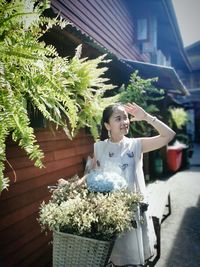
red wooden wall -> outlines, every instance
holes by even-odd
[[[11,183],[8,191],[4,191],[0,197],[0,267],[18,266],[20,267],[43,266],[51,266],[51,245],[47,245],[52,236],[46,236],[41,230],[37,221],[38,215],[38,207],[43,200],[48,200],[50,196],[47,186],[55,184],[59,178],[67,178],[76,174],[82,175],[84,168],[83,159],[92,154],[93,146],[93,140],[91,136],[83,131],[71,142],[61,130],[54,133],[45,129],[36,131],[37,139],[41,147],[45,154],[44,162],[45,168],[41,169],[34,167],[32,162],[28,159],[24,152],[11,142],[8,142],[7,157],[10,163],[15,171],[18,179],[15,182],[13,172],[8,165],[6,169],[6,175],[11,177]]]

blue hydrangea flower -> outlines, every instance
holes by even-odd
[[[92,171],[87,175],[86,182],[88,190],[94,192],[109,192],[128,187],[126,181],[122,176],[115,172],[109,172],[105,171],[103,172],[99,170],[95,170],[93,171]]]

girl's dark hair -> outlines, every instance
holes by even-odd
[[[120,103],[116,103],[111,105],[110,105],[105,108],[103,112],[101,123],[101,129],[100,140],[102,141],[109,138],[108,133],[108,131],[105,126],[105,123],[109,123],[109,120],[116,108],[120,107],[121,106],[123,105]]]

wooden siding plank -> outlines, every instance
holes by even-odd
[[[10,186],[9,191],[3,191],[1,196],[1,200],[3,200],[8,199],[12,197],[19,196],[24,193],[33,190],[42,186],[46,186],[47,187],[49,185],[56,184],[58,179],[61,178],[66,178],[66,179],[76,174],[80,176],[83,174],[83,164],[78,163],[77,165],[72,166],[59,170],[55,171],[57,172],[52,172],[47,175],[46,174],[19,183],[17,182]]]
[[[119,30],[115,33],[110,31],[116,23],[112,21],[112,27],[109,27],[109,23],[105,23],[106,19],[105,11],[109,9],[104,9],[105,3],[101,1],[99,2],[95,1],[95,5],[94,6],[94,1],[73,1],[69,0],[60,2],[62,1],[57,0],[52,2],[52,6],[57,10],[61,11],[64,17],[65,17],[74,23],[78,28],[82,30],[101,44],[106,48],[115,54],[119,57],[134,59],[138,60],[141,59],[141,56],[134,45],[134,38],[130,37],[135,35],[133,35],[134,26],[132,28],[129,24],[133,25],[133,21],[130,16],[130,14],[123,3],[121,2],[117,9],[118,14],[117,18],[126,30],[130,30],[128,36],[131,36],[126,40],[124,32],[120,39],[119,36]],[[118,3],[109,2],[108,6],[109,5],[113,4],[114,8]],[[113,17],[109,17],[110,22]],[[95,6],[98,6],[98,10]],[[104,15],[102,20],[102,14]],[[108,16],[111,14],[113,13],[109,13]]]
[[[113,4],[113,1],[107,1],[109,0],[103,1],[104,0],[99,1],[95,0],[89,0],[89,1],[91,5],[94,3],[100,7],[99,9],[98,9],[100,13],[101,11],[101,15],[105,14],[105,17],[108,17],[107,22],[109,24],[114,24],[115,28],[117,25],[118,31],[118,33],[120,29],[120,36],[122,37],[121,41],[122,40],[126,37],[127,40],[131,40],[132,39],[133,29],[134,29],[133,24],[129,17],[129,15],[124,16],[123,11],[121,5],[119,10],[119,8],[116,8],[116,4],[117,3]],[[120,3],[123,5],[123,2]]]
[[[63,149],[63,145],[62,148],[55,151],[56,150],[46,153],[45,153],[43,161],[44,166],[45,164],[45,163],[57,160],[66,158],[73,157],[77,155],[83,155],[91,152],[91,144],[86,144],[88,145],[78,146],[77,145],[69,148]],[[16,161],[16,158],[17,157],[8,159],[10,164],[13,166],[14,166],[14,170],[20,169],[22,168],[29,167],[34,165],[33,161],[31,161],[26,155],[23,157],[18,157],[18,161]],[[10,171],[10,167],[7,163],[6,168],[6,172]],[[51,146],[51,145],[49,142],[49,146]]]
[[[59,139],[56,141],[53,140],[43,141],[38,138],[37,137],[38,143],[43,152],[47,152],[54,151],[58,149],[61,149],[65,147],[71,148],[75,146],[80,146],[88,144],[93,144],[94,142],[95,141],[91,138],[82,138],[74,139],[73,142],[71,140],[70,143],[66,140],[59,140]],[[17,156],[18,157],[25,157],[26,155],[25,151],[22,149],[16,146],[16,143],[15,146],[9,146],[9,151],[7,148],[6,154],[8,159],[16,158],[16,154]]]
[[[57,160],[71,157],[79,155],[84,155],[88,153],[88,152],[91,153],[92,151],[91,145],[86,145],[84,146],[77,146],[73,148],[69,149],[65,149],[57,151],[54,152],[54,160]]]
[[[27,205],[31,205],[32,203],[37,202],[49,195],[50,195],[48,190],[47,187],[39,187],[38,189],[32,190],[20,195],[20,199],[18,196],[8,199],[0,201],[0,216],[5,216],[23,208],[27,206]]]
[[[37,130],[35,133],[37,137],[40,141],[57,140],[65,140],[69,143],[71,143],[75,140],[70,140],[62,129],[55,129],[54,130],[55,126],[52,126],[53,130],[52,131],[48,128],[42,129]],[[82,138],[82,137],[91,139],[93,137],[89,134],[86,134],[85,130],[83,129],[81,129],[79,133],[73,138],[77,139]]]
[[[12,243],[7,244],[7,246],[3,246],[1,249],[1,256],[4,257],[8,257],[10,253],[11,254],[16,253],[14,252],[18,251],[23,248],[26,244],[31,243],[32,240],[39,237],[41,234],[41,230],[38,226],[36,229],[32,230],[26,231],[26,234],[22,236],[18,239],[14,241],[10,242]]]
[[[109,11],[109,6],[108,2],[104,1],[100,1],[98,2],[95,0],[98,5],[102,8],[104,13],[109,17],[109,20],[111,20],[113,25],[119,25],[123,26],[121,33],[118,28],[117,33],[121,38],[116,39],[116,43],[119,45],[120,43],[129,53],[129,58],[140,60],[141,56],[139,52],[136,48],[134,44],[134,26],[133,22],[130,17],[130,14],[127,12],[124,16],[123,14],[123,10],[128,11],[124,8],[123,2],[121,2],[119,9],[115,8],[118,6],[114,5],[114,9],[119,12],[117,18],[119,22],[118,24],[115,20],[116,16],[112,16],[112,13],[107,12]],[[106,6],[107,3],[107,8]]]
[[[20,267],[52,267],[52,245],[48,244],[46,244],[46,245],[39,248],[31,254],[32,255],[27,257],[22,261],[20,263]]]
[[[49,240],[44,234],[42,235],[41,235],[32,240],[32,242],[25,245],[18,251],[16,251],[9,256],[11,257],[6,257],[7,260],[8,258],[8,264],[13,264],[14,262],[14,266],[21,266],[20,263],[21,262],[23,262],[23,260],[29,257],[31,257],[32,253],[37,250],[38,252],[46,246]]]
[[[125,5],[123,1],[109,0],[102,0],[98,2],[99,5],[100,3],[103,8],[105,6],[104,10],[105,12],[109,10],[110,12],[108,15],[110,20],[110,14],[114,13],[115,15],[114,17],[118,19],[119,17],[120,19],[120,26],[122,26],[122,37],[121,42],[125,41],[124,40],[124,36],[126,36],[126,32],[128,33],[130,38],[131,38],[130,42],[129,42],[131,49],[130,59],[137,60],[145,61],[149,61],[149,57],[147,55],[143,54],[140,53],[134,42],[135,40],[135,32],[134,17],[131,18],[131,14],[129,9]],[[93,0],[95,1],[97,1],[98,0]],[[91,1],[93,1],[92,0],[88,0]]]
[[[0,234],[1,238],[0,241],[0,248],[2,251],[3,247],[6,247],[10,245],[10,243],[15,242],[21,238],[25,235],[30,231],[37,231],[39,225],[36,220],[36,219],[38,216],[38,209],[37,212],[33,213],[29,216],[27,216],[23,219],[5,228],[5,230],[1,231]]]
[[[133,60],[144,60],[143,55],[141,55],[136,46],[134,42],[135,40],[135,31],[134,18],[135,17],[131,18],[130,10],[128,10],[125,6],[123,1],[103,0],[102,0],[98,3],[102,3],[102,5],[105,5],[106,9],[114,13],[115,11],[115,18],[121,17],[121,21],[120,25],[122,26],[125,25],[123,29],[122,27],[122,36],[127,34],[125,33],[127,32],[128,33],[130,40],[129,44],[130,44],[132,52]],[[123,37],[122,40],[124,39]]]
[[[121,1],[112,0],[108,0],[106,1],[102,0],[102,2],[105,6],[110,7],[110,10],[114,10],[117,15],[117,17],[120,17],[122,24],[123,25],[127,25],[127,30],[128,28],[129,32],[133,32],[134,27],[133,22],[133,18],[131,18],[130,13],[130,9],[129,11],[125,5],[125,2],[120,0]]]
[[[18,161],[16,161],[16,156],[12,158],[7,158],[7,159],[11,165],[14,170],[20,169],[22,168],[26,168],[32,166],[34,166],[34,162],[33,161],[29,159],[27,155],[23,155],[25,156],[18,156]],[[54,154],[53,152],[49,152],[44,154],[44,159],[43,157],[42,161],[45,166],[45,163],[50,162],[54,160]],[[7,173],[12,170],[11,169],[10,164],[9,166],[7,162],[6,164],[5,173]]]
[[[65,148],[63,147],[71,148],[77,146],[81,146],[89,144],[92,145],[94,144],[94,140],[92,138],[82,137],[83,138],[74,139],[73,142],[69,143],[66,142],[62,140],[55,141],[51,141],[39,143],[41,144],[41,149],[45,152],[54,151],[58,149]],[[39,141],[41,142],[40,139]]]
[[[94,15],[90,11],[91,6],[89,6],[89,9],[85,8],[82,4],[81,6],[81,2],[67,0],[67,7],[71,9],[69,10],[75,14],[76,14],[78,20],[80,20],[81,19],[84,23],[84,25],[88,25],[85,28],[97,34],[97,41],[101,39],[100,38],[99,39],[100,35],[102,40],[103,39],[107,40],[109,37],[109,43],[112,44],[112,47],[117,50],[121,53],[126,54],[126,51],[123,46],[120,45],[120,43],[116,44],[115,39],[114,39],[112,34],[109,34],[109,32],[107,32],[107,27],[104,27],[104,25],[102,25],[101,21],[97,21]]]
[[[40,169],[33,166],[26,168],[16,170],[17,182],[22,182],[29,179],[53,172],[57,171],[61,169],[75,165],[79,163],[82,163],[83,159],[83,156],[79,155],[75,155],[77,156],[65,159],[62,159],[57,161],[49,162],[45,164],[45,168]],[[11,177],[13,177],[13,172],[11,171],[6,173],[6,176]],[[14,184],[14,179],[11,178],[11,180],[10,184]]]
[[[92,25],[91,29],[98,31],[99,33],[99,37],[105,36],[105,38],[114,44],[115,44],[115,48],[118,48],[125,53],[130,52],[128,53],[133,53],[133,52],[130,48],[131,43],[130,42],[130,38],[126,39],[124,35],[120,36],[120,32],[114,27],[116,27],[116,23],[114,23],[111,16],[109,16],[109,22],[107,19],[108,15],[105,9],[103,9],[104,5],[100,5],[101,1],[100,2],[94,1],[96,0],[84,2],[86,1],[79,1],[75,0],[77,1],[73,1],[73,6],[74,4],[78,10],[79,7],[84,17],[87,13],[87,15],[90,25]],[[126,28],[130,25],[125,24]]]
[[[37,212],[39,208],[39,205],[43,202],[41,201],[46,201],[50,198],[48,196],[47,198],[39,200],[38,202],[32,203],[32,204],[22,208],[22,209],[16,211],[1,218],[0,231],[4,230],[8,227],[15,224],[15,223],[20,221],[29,216],[33,213]]]
[[[63,7],[63,3],[61,3],[57,1],[55,3],[55,0],[52,4],[53,7],[59,12],[60,12],[63,17],[71,21],[75,25],[82,31],[93,38],[101,45],[112,53],[114,53],[117,57],[122,58],[131,58],[129,54],[125,53],[122,53],[122,52],[115,43],[111,42],[108,43],[106,38],[102,35],[100,39],[99,36],[99,35],[95,30],[95,28],[93,31],[85,22],[85,21],[79,18],[72,12],[66,7]],[[83,24],[84,26],[84,27],[82,26]],[[63,11],[64,9],[64,13]]]

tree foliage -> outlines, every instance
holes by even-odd
[[[43,16],[43,11],[49,7],[48,1],[20,0],[16,0],[8,1],[4,0],[0,2],[0,192],[8,186],[8,178],[4,177],[4,165],[6,158],[6,137],[11,134],[13,140],[26,151],[30,159],[34,161],[36,167],[43,167],[42,163],[43,153],[39,147],[34,133],[34,129],[30,126],[30,120],[28,109],[29,104],[36,110],[40,111],[46,120],[50,121],[63,128],[69,138],[73,138],[80,128],[86,126],[90,128],[92,133],[95,138],[97,137],[97,123],[99,119],[98,111],[101,111],[101,101],[105,91],[114,88],[106,82],[109,81],[103,76],[108,67],[102,67],[102,63],[109,63],[105,59],[105,55],[92,60],[85,58],[81,58],[81,45],[77,49],[75,55],[71,60],[59,56],[56,50],[52,45],[48,45],[41,41],[41,37],[54,26],[59,26],[63,29],[67,26],[67,22],[58,18],[51,19]]]
[[[153,83],[157,82],[157,78],[145,79],[141,78],[138,74],[138,71],[135,71],[135,72],[131,74],[129,82],[127,86],[128,87],[123,87],[121,88],[121,92],[118,97],[119,97],[119,101],[123,103],[134,102],[144,108],[144,110],[151,114],[155,114],[159,111],[157,107],[154,103],[154,102],[162,100],[164,96],[164,91],[165,90],[156,88]],[[152,127],[148,126],[146,122],[142,121],[138,122],[135,122],[131,124],[130,129],[130,136],[136,136],[134,135],[142,136],[146,136],[151,135]]]

